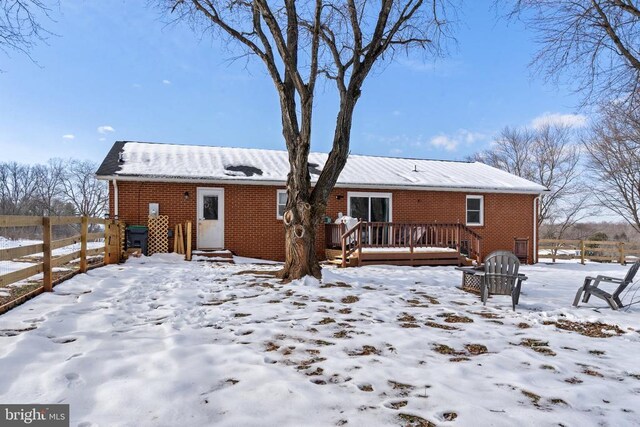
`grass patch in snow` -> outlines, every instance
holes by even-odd
[[[444,413],[443,413],[442,417],[444,421],[454,421],[457,417],[458,416],[457,413],[453,412],[446,412]]]
[[[436,427],[436,425],[432,422],[418,416],[411,414],[400,413],[398,416],[402,422],[403,427]]]
[[[453,326],[441,324],[431,321],[429,321],[425,323],[425,325],[430,327],[435,328],[446,330],[459,330],[459,329]]]
[[[363,345],[360,349],[356,350],[353,350],[347,353],[351,356],[362,356],[377,355],[381,355],[381,351],[376,348],[376,347],[368,345]]]
[[[358,297],[353,295],[348,295],[350,296],[343,297],[341,300],[341,302],[347,304],[351,304],[356,302],[360,300],[359,299]]]
[[[488,352],[488,350],[486,346],[481,344],[467,344],[466,343],[465,348],[470,355],[477,355],[484,354]]]
[[[462,315],[458,315],[453,313],[442,313],[437,316],[437,317],[444,318],[444,321],[448,323],[473,323],[473,319],[470,318]]]
[[[549,342],[531,338],[523,338],[518,345],[530,348],[535,351],[542,354],[550,356],[556,356],[555,352],[549,348]]]
[[[402,401],[389,402],[388,407],[397,410],[401,408],[406,406],[408,403],[407,399]]]
[[[327,283],[320,286],[320,288],[351,288],[352,286],[346,283],[342,282],[338,282],[334,283]]]
[[[621,335],[625,332],[618,326],[599,322],[576,322],[562,319],[557,321],[546,321],[542,323],[545,325],[554,325],[560,329],[576,332],[582,335],[595,338],[608,338],[614,336]]]

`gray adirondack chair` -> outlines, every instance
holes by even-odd
[[[614,311],[624,307],[620,299],[620,295],[633,281],[635,276],[640,268],[640,261],[636,261],[631,267],[624,278],[616,278],[607,276],[599,275],[595,277],[586,277],[583,284],[576,294],[573,304],[576,308],[579,304],[580,298],[584,292],[582,302],[587,303],[590,297],[594,296],[605,300]],[[605,291],[598,287],[602,284],[616,284],[618,286],[612,294]]]
[[[481,299],[485,306],[489,294],[504,295],[511,295],[512,301],[512,307],[514,311],[519,299],[522,282],[527,280],[526,276],[522,274],[518,274],[520,263],[516,255],[508,251],[494,251],[485,258],[484,265],[484,273],[481,278]]]

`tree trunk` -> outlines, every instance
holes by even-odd
[[[283,217],[285,232],[285,252],[286,260],[283,268],[279,273],[279,277],[286,281],[297,279],[309,275],[317,278],[321,278],[321,269],[316,254],[316,231],[324,212],[319,211],[306,201],[300,201],[295,204],[291,210],[287,210]]]

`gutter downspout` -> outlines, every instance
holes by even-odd
[[[116,179],[113,179],[112,182],[114,189],[114,219],[118,219],[119,215],[118,200],[118,187]]]
[[[537,195],[533,200],[533,264],[536,264],[538,262],[537,237],[539,206],[539,202],[541,195]]]

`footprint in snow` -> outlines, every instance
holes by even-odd
[[[67,388],[71,388],[77,385],[80,381],[80,375],[76,373],[67,373],[66,375],[65,373],[65,378],[67,381]]]

